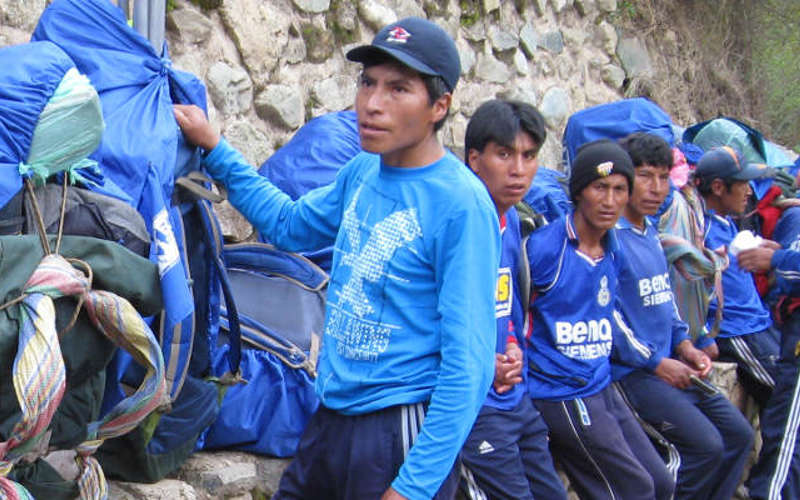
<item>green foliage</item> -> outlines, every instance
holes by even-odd
[[[319,107],[321,104],[318,100],[315,95],[311,94],[307,99],[305,105],[305,121],[307,122],[314,118],[313,111],[314,109]],[[279,146],[276,146],[275,149],[277,150]]]
[[[480,19],[481,13],[481,9],[479,1],[475,0],[460,0],[460,6],[461,10],[460,23],[463,27],[468,28],[472,26]]]
[[[224,0],[190,0],[190,2],[206,10],[211,10],[216,9],[222,6]]]
[[[760,90],[761,103],[772,133],[770,139],[800,151],[800,73],[800,4],[793,0],[764,0],[751,12],[753,53],[751,59],[751,70],[749,74],[753,87]]]
[[[175,9],[176,5],[175,4],[175,0],[167,0],[166,5],[166,12],[170,12]]]
[[[349,0],[332,0],[330,6],[326,19],[326,24],[331,31],[336,42],[340,45],[345,45],[350,44],[359,40],[359,34],[358,23],[355,23],[355,29],[348,29],[340,22],[341,16],[349,15],[345,9],[345,4],[349,4]]]
[[[448,0],[424,0],[422,7],[426,14],[426,18],[441,17],[446,16],[447,10],[447,4]]]
[[[617,9],[610,15],[612,22],[628,22],[636,20],[639,15],[636,3],[636,0],[620,0],[617,4]]]

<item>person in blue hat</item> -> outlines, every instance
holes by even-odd
[[[762,302],[750,271],[740,267],[732,244],[739,231],[734,217],[741,216],[745,212],[751,192],[750,181],[764,175],[764,170],[755,165],[747,164],[739,151],[729,146],[723,146],[706,151],[699,161],[694,174],[695,184],[704,203],[705,219],[705,244],[708,248],[728,252],[729,266],[722,272],[722,286],[723,294],[722,315],[716,340],[719,350],[719,359],[735,362],[739,365],[742,383],[762,409],[774,387],[775,364],[779,353],[779,335],[773,324],[769,311]],[[710,300],[707,327],[711,329],[719,305],[715,297]]]
[[[254,171],[239,153],[216,134],[199,108],[175,106],[175,117],[188,140],[208,151],[203,162],[211,175],[226,184],[232,204],[278,247],[292,251],[307,251],[334,245],[330,283],[327,293],[326,318],[316,384],[321,406],[308,423],[295,457],[283,475],[275,499],[453,498],[457,485],[456,461],[461,447],[484,400],[494,375],[495,293],[500,245],[498,215],[483,183],[438,142],[436,132],[445,121],[460,73],[459,55],[452,39],[434,23],[412,16],[381,28],[370,44],[351,49],[346,57],[362,64],[355,103],[361,147],[365,150],[343,166],[334,183],[309,192],[294,202]]]
[[[764,175],[766,170],[756,165],[747,164],[739,151],[729,146],[723,146],[706,151],[699,161],[695,173],[695,184],[704,202],[705,212],[705,243],[708,248],[726,252],[729,259],[729,266],[722,272],[722,288],[723,294],[722,317],[716,342],[719,348],[719,359],[737,363],[740,382],[760,406],[762,440],[770,447],[783,435],[783,421],[787,413],[777,417],[775,405],[786,403],[771,397],[780,377],[784,376],[778,362],[781,354],[780,333],[774,326],[769,310],[762,301],[751,273],[756,268],[745,260],[743,268],[734,240],[739,232],[735,219],[744,213],[752,190],[749,182]],[[750,480],[755,498],[769,498],[765,495],[771,481],[769,477],[776,469],[774,459],[768,469],[762,461],[751,471]],[[719,305],[715,297],[709,304],[708,325],[712,324]],[[785,380],[790,387],[794,382]],[[795,411],[800,410],[799,402]]]

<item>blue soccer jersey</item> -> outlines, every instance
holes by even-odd
[[[615,337],[612,367],[612,378],[617,381],[638,367],[652,372],[664,357],[669,357],[679,343],[688,339],[688,327],[678,316],[671,289],[666,258],[660,244],[656,230],[646,218],[644,230],[635,227],[622,216],[617,225],[617,239],[625,257],[624,262],[619,271],[616,304],[624,322]]]
[[[501,257],[497,283],[496,300],[497,337],[496,353],[505,353],[509,336],[513,337],[521,348],[524,349],[524,336],[525,314],[522,302],[522,295],[518,285],[518,277],[521,253],[521,237],[519,219],[516,210],[512,207],[505,213],[500,222],[501,232]],[[525,393],[525,381],[498,395],[493,386],[490,390],[485,405],[504,410],[510,410],[516,407]],[[525,373],[523,369],[523,378]]]
[[[736,257],[729,252],[730,265],[722,274],[722,280],[724,299],[722,319],[718,336],[722,338],[731,337],[763,331],[772,325],[769,312],[762,302],[755,285],[752,274],[740,268]],[[722,217],[709,210],[706,219],[706,226],[705,243],[708,248],[715,250],[723,246],[728,247],[738,232],[738,228],[730,217]],[[713,324],[717,308],[717,299],[713,296],[709,306],[707,328],[711,329]]]
[[[533,298],[531,305],[532,327],[526,342],[529,393],[533,399],[564,400],[596,394],[610,383],[610,355],[612,346],[614,301],[617,278],[617,261],[620,257],[613,229],[607,233],[605,239],[605,255],[597,261],[578,251],[578,237],[573,225],[573,215],[569,214],[532,233],[526,248],[530,263]]]

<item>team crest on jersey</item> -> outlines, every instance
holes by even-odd
[[[512,299],[513,295],[511,269],[508,267],[499,268],[496,292],[496,317],[498,318],[510,315],[512,307]]]
[[[603,307],[607,306],[609,304],[611,296],[608,286],[608,280],[607,276],[603,276],[600,281],[600,290],[598,291],[597,300],[598,304]]]
[[[411,36],[409,32],[400,26],[396,26],[388,32],[388,35],[386,39],[387,42],[402,43],[406,43]]]
[[[611,174],[614,165],[612,161],[608,161],[598,164],[596,168],[597,174],[601,177],[606,177]]]

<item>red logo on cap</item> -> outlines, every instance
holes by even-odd
[[[401,43],[406,43],[407,39],[411,37],[411,34],[403,28],[398,26],[391,29],[388,34],[386,41],[390,42]]]

